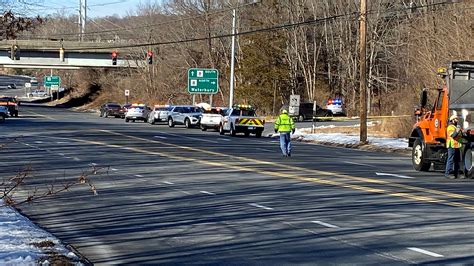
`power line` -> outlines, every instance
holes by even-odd
[[[206,16],[206,14],[202,14],[198,15],[169,21],[152,24],[143,25],[132,27],[125,27],[99,31],[94,31],[83,33],[86,35],[91,35],[96,34],[113,32],[128,31],[145,28],[161,26],[189,20],[199,18],[205,16]],[[238,6],[230,8],[218,10],[218,11],[208,13],[207,15],[212,15],[213,15],[230,11],[234,9],[238,9],[247,6],[257,4],[255,3],[249,3],[245,4],[239,5]],[[73,36],[78,34],[67,33],[65,34],[51,34],[47,36],[38,36],[38,38],[58,37],[67,36]],[[35,38],[35,35],[31,36]]]
[[[277,25],[265,28],[261,28],[252,30],[244,31],[234,34],[228,34],[216,35],[212,36],[179,40],[175,41],[157,42],[144,43],[123,45],[116,45],[104,47],[93,47],[71,48],[68,49],[81,50],[95,50],[110,49],[133,48],[152,46],[158,46],[165,45],[178,44],[201,41],[212,39],[229,38],[227,37],[248,35],[263,32],[267,32],[297,27],[301,26],[308,25],[316,24],[328,21],[332,21],[346,17],[352,17],[356,18],[359,16],[359,12],[353,12],[349,13],[314,19],[312,19],[294,23],[290,23]],[[401,11],[413,10],[418,9],[439,6],[450,4],[456,4],[455,2],[447,1],[438,3],[416,6],[418,7],[411,7],[401,8],[397,10],[392,10],[383,13],[388,14],[397,13]],[[380,11],[373,10],[366,13],[373,14]]]

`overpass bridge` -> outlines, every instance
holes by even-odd
[[[9,40],[7,41],[0,41],[0,67],[7,68],[33,68],[62,69],[99,68],[137,68],[146,66],[145,55],[135,49],[123,48],[117,50],[118,55],[115,66],[112,62],[112,53],[115,49],[107,47],[107,43],[87,42],[55,41],[31,40]],[[11,58],[12,47],[17,46],[17,56],[16,60]]]

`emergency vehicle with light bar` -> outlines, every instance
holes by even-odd
[[[0,96],[0,106],[2,106],[6,107],[8,111],[10,116],[18,117],[19,113],[19,110],[18,103],[15,97],[2,96],[1,98]]]
[[[334,115],[341,115],[345,116],[346,114],[345,106],[343,101],[342,98],[338,97],[334,97],[336,98],[329,99],[326,106],[326,109],[330,110]]]
[[[255,108],[249,105],[236,105],[232,108],[228,109],[224,116],[222,117],[221,122],[219,128],[219,132],[222,136],[228,131],[233,137],[238,133],[244,133],[245,136],[249,136],[250,134],[254,134],[259,139],[262,135],[264,128],[265,120],[257,116]]]
[[[415,170],[420,171],[429,171],[432,165],[435,170],[444,170],[447,157],[447,149],[446,147],[448,120],[451,115],[457,115],[464,134],[463,139],[464,139],[461,151],[461,159],[462,165],[460,168],[464,173],[465,177],[470,178],[474,177],[473,159],[474,155],[473,149],[474,131],[474,61],[459,61],[451,63],[448,69],[444,68],[438,69],[438,74],[441,78],[441,85],[436,92],[436,97],[431,108],[427,106],[428,96],[428,92],[426,89],[422,91],[421,98],[421,107],[414,111],[417,121],[409,138],[409,147],[412,147],[412,163]]]

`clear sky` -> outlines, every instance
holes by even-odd
[[[141,3],[155,2],[155,0],[87,0],[87,4],[88,8],[87,13],[87,17],[100,17],[116,15],[125,16],[129,12],[135,10],[138,4]],[[45,15],[58,13],[70,15],[78,13],[79,5],[80,0],[43,0],[42,3],[30,7],[30,13],[37,15],[45,16]],[[156,2],[160,2],[160,0],[156,0]]]

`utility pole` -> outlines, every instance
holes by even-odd
[[[360,72],[360,130],[360,144],[367,144],[367,100],[366,65],[366,39],[367,19],[366,0],[360,0],[360,52],[359,56]]]
[[[231,57],[231,64],[230,83],[229,102],[229,108],[232,108],[233,104],[234,84],[234,78],[235,50],[235,44],[236,24],[236,10],[234,7],[233,11],[232,30],[232,38]]]
[[[84,39],[85,28],[87,17],[87,0],[79,0],[79,40],[82,42]]]

